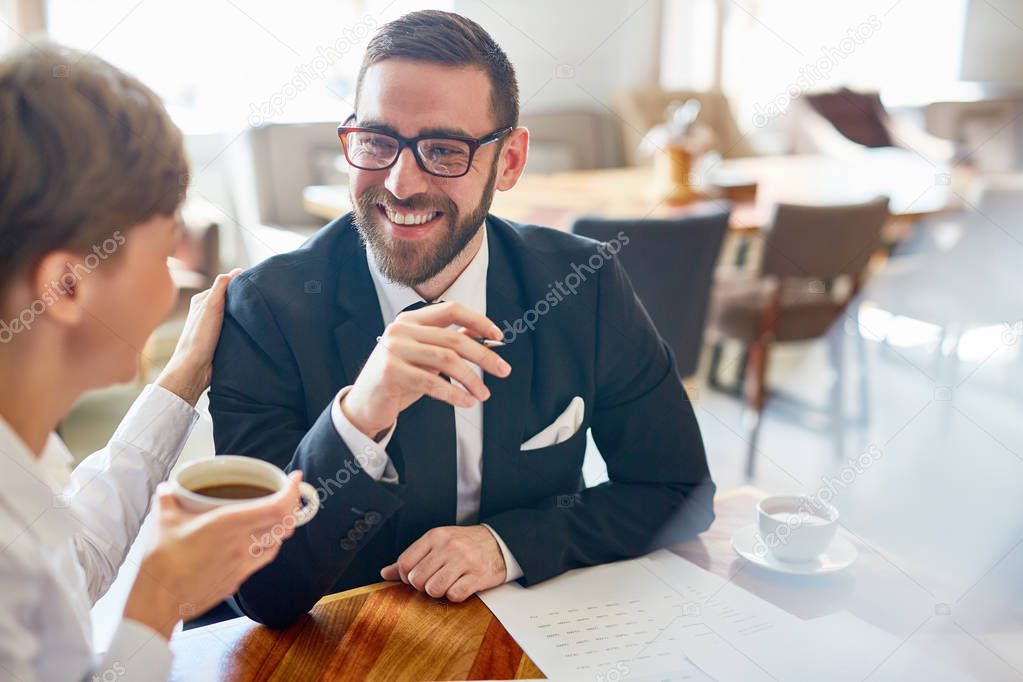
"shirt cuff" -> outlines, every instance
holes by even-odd
[[[396,428],[396,422],[386,431],[380,441],[376,441],[360,431],[348,420],[340,406],[342,400],[353,387],[349,386],[340,390],[334,399],[331,408],[331,417],[333,425],[339,436],[351,452],[365,473],[375,480],[385,483],[398,483],[397,472],[386,452],[386,448]]]
[[[156,384],[150,384],[145,387],[134,402],[111,438],[111,442],[125,443],[167,465],[174,465],[198,417],[198,412],[188,403],[172,392]]]
[[[523,571],[506,544],[495,530],[484,522],[483,526],[489,530],[498,544],[503,556],[506,568],[506,575],[505,582],[511,582],[524,576]]]
[[[109,649],[100,661],[100,669],[92,676],[96,679],[106,679],[105,674],[108,669],[118,677],[130,680],[165,680],[169,678],[172,668],[173,655],[168,643],[161,635],[147,626],[137,621],[125,619],[118,626]]]

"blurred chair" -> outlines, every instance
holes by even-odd
[[[793,102],[791,119],[794,125],[792,140],[794,153],[821,153],[840,157],[854,154],[861,148],[899,147],[914,151],[936,162],[951,163],[956,155],[954,142],[931,135],[919,126],[907,124],[890,115],[876,92],[856,92],[844,87],[834,91],[806,94]]]
[[[618,117],[626,163],[633,166],[639,163],[637,153],[641,141],[648,131],[656,125],[664,122],[667,107],[675,100],[698,99],[702,106],[697,120],[710,128],[715,135],[715,147],[724,158],[751,156],[755,153],[738,128],[727,98],[720,92],[677,90],[665,90],[658,88],[642,88],[619,91],[614,96],[614,110]]]
[[[1000,334],[1005,347],[1017,344],[1015,323],[1020,317],[1017,253],[1023,241],[1023,228],[1018,217],[1023,213],[1023,174],[997,174],[980,177],[969,190],[967,210],[923,223],[921,231],[930,235],[919,245],[918,252],[904,255],[900,253],[885,266],[883,295],[870,297],[886,313],[936,326],[940,330],[930,371],[935,381],[947,386],[960,384],[960,355],[971,350],[962,343],[980,329]],[[886,330],[880,340],[887,345],[889,340]]]
[[[684,378],[693,375],[696,371],[702,346],[711,284],[723,240],[727,231],[731,206],[724,202],[720,202],[705,214],[660,220],[607,220],[592,218],[577,220],[571,229],[574,233],[606,242],[623,234],[629,242],[616,254],[629,277],[635,290],[659,332],[675,355],[679,377]]]
[[[614,167],[622,165],[621,144],[617,130],[607,114],[603,112],[583,109],[567,109],[563,110],[522,113],[519,124],[529,130],[530,144],[527,168],[529,173],[542,173]]]
[[[251,128],[247,134],[251,152],[259,219],[262,224],[302,231],[314,231],[323,225],[320,219],[310,215],[303,208],[302,193],[305,187],[311,185],[343,184],[348,181],[340,163],[341,149],[337,134],[338,122],[319,123],[269,124]]]
[[[851,299],[860,289],[870,259],[882,246],[881,231],[889,215],[887,197],[880,197],[862,204],[824,206],[777,205],[769,226],[765,230],[762,259],[757,272],[743,271],[720,273],[713,289],[709,326],[710,336],[717,341],[728,339],[741,341],[747,347],[744,384],[746,403],[753,412],[746,473],[752,475],[761,415],[767,395],[766,382],[769,349],[774,342],[807,340],[823,336],[840,316]],[[830,350],[838,378],[832,388],[832,409],[838,420],[842,417],[842,387],[841,334],[834,334]],[[716,360],[710,369],[712,378],[716,376],[718,369]]]
[[[980,171],[1002,173],[1023,167],[1023,138],[1020,134],[1020,126],[1014,123],[1023,115],[1023,96],[1011,90],[990,92],[987,87],[980,92],[965,94],[962,98],[931,102],[924,106],[922,114],[926,128],[940,137],[952,140],[963,152],[964,161]],[[997,136],[998,144],[992,144]]]
[[[306,212],[303,206],[303,190],[309,185],[347,185],[347,178],[336,130],[339,121],[286,124],[271,123],[251,128],[222,152],[222,163],[228,176],[235,214],[224,216],[230,219],[228,241],[234,246],[232,264],[248,267],[270,256],[298,248],[324,225],[325,221]]]

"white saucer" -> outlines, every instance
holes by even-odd
[[[760,541],[757,524],[749,524],[736,531],[731,540],[732,547],[740,556],[757,565],[770,570],[794,575],[818,575],[832,573],[846,568],[856,560],[858,552],[855,546],[847,539],[840,534],[836,534],[827,550],[812,560],[799,562],[785,561],[775,558],[768,552],[764,552],[764,544]],[[758,548],[764,553],[757,553]]]

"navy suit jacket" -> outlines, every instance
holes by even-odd
[[[542,227],[520,225],[488,215],[487,316],[505,331],[506,346],[498,350],[513,368],[509,378],[484,377],[492,396],[483,406],[483,462],[479,519],[497,531],[523,569],[523,584],[537,583],[571,569],[635,556],[706,530],[713,519],[713,488],[694,411],[677,376],[674,361],[610,249],[598,242]],[[331,403],[340,388],[353,383],[384,327],[363,246],[348,214],[330,223],[301,249],[273,257],[238,276],[230,285],[223,329],[215,357],[210,398],[217,452],[259,457],[287,470],[298,469],[321,493],[320,513],[285,543],[274,561],[246,580],[235,599],[246,615],[269,626],[286,626],[305,614],[323,595],[381,580],[378,572],[430,527],[455,524],[455,452],[446,462],[424,462],[416,456],[420,434],[400,416],[388,452],[400,474],[398,484],[381,483],[366,475],[331,423]],[[560,416],[575,395],[584,398],[586,415],[578,433],[556,445],[522,452],[520,445]],[[582,469],[588,427],[606,463],[610,482],[584,489]]]

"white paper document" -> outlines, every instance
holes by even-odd
[[[846,614],[804,621],[670,552],[662,550],[638,559],[575,570],[528,589],[512,582],[481,594],[481,598],[547,677],[604,682],[771,680],[811,681],[830,680],[864,680],[902,640]]]

